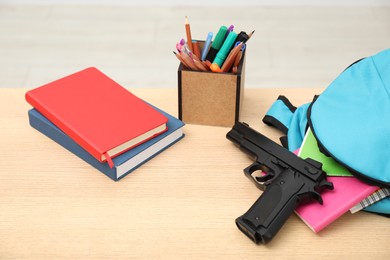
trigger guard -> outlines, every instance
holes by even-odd
[[[247,177],[255,184],[257,188],[264,191],[266,187],[270,182],[270,181],[274,176],[270,173],[271,171],[261,164],[260,164],[256,162],[244,169],[244,172]],[[262,176],[255,176],[251,175],[256,171],[259,171],[257,170],[261,170],[261,172],[265,174]]]

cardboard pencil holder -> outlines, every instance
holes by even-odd
[[[189,124],[194,124],[231,127],[239,120],[240,108],[242,101],[245,77],[245,51],[238,67],[237,74],[229,73],[220,73],[193,71],[185,68],[180,64],[178,70],[178,93],[179,119]]]

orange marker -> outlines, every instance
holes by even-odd
[[[191,33],[190,24],[189,24],[187,16],[185,18],[185,25],[187,40],[187,44],[191,52],[192,51],[193,53],[193,49],[192,40]]]
[[[214,63],[212,64],[211,64],[210,68],[212,72],[222,72],[222,71],[218,64]]]

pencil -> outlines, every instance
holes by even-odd
[[[231,68],[236,59],[237,56],[240,51],[243,44],[241,41],[237,46],[234,47],[226,59],[221,68],[222,72],[226,72],[230,71]]]
[[[242,57],[242,51],[240,50],[241,51],[237,54],[234,64],[233,63],[232,73],[235,73],[235,75],[238,71],[238,66]]]
[[[189,67],[182,58],[179,54],[174,51],[173,52],[175,55],[183,65],[185,68],[189,68]]]
[[[195,65],[195,64],[193,60],[189,55],[184,52],[181,52],[180,55],[183,60],[184,60],[185,64],[189,66],[189,68],[195,71],[199,70],[198,69]]]
[[[189,56],[193,61],[197,68],[203,71],[205,71],[209,70],[209,67],[203,63],[202,62],[194,53],[190,52],[189,55]],[[199,67],[201,66],[202,68]]]
[[[203,71],[207,71],[207,70],[200,61],[196,60],[193,60],[195,65],[196,66],[198,70]]]
[[[254,29],[252,32],[247,35],[249,36],[248,40],[251,38],[255,31]]]
[[[210,67],[211,63],[208,61],[201,61],[201,62],[206,69],[207,71],[211,71]]]
[[[192,43],[193,47],[193,51],[194,55],[196,55],[200,60],[201,56],[201,55],[199,43],[198,41],[195,41]]]
[[[186,15],[185,18],[185,25],[187,40],[187,44],[191,52],[192,51],[193,51],[192,41],[191,32],[190,25],[188,21],[188,17]]]

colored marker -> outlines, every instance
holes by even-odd
[[[213,33],[211,32],[209,32],[206,39],[204,46],[203,46],[201,59],[203,62],[206,58],[206,56],[209,50],[211,42],[213,35]]]
[[[182,39],[179,41],[180,42],[176,44],[176,48],[179,53],[182,51],[182,47],[185,43],[184,39]]]
[[[232,50],[236,45],[237,43],[241,42],[246,43],[247,39],[248,41],[250,37],[246,32],[242,31],[238,34],[238,35],[233,46],[232,45],[230,51],[232,51]]]
[[[210,68],[212,72],[222,72],[222,71],[218,64],[214,63],[212,64],[211,64]]]
[[[234,25],[230,25],[227,32],[225,36],[225,39],[228,35],[228,34],[234,30]]]
[[[235,32],[230,32],[228,36],[224,42],[222,46],[218,52],[213,62],[214,63],[218,64],[219,67],[221,67],[230,51],[231,48],[235,42],[237,35]]]
[[[224,41],[227,30],[228,30],[226,26],[221,26],[216,36],[206,57],[206,59],[210,61],[211,62],[215,59],[216,55],[221,47]]]

